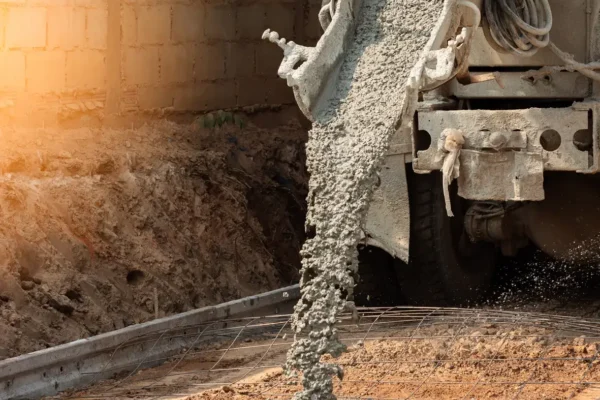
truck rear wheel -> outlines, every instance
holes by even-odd
[[[357,306],[369,307],[392,306],[400,304],[400,294],[399,286],[396,279],[393,259],[389,254],[382,250],[374,247],[364,246],[359,247],[359,261],[357,281],[353,298]]]
[[[471,243],[464,230],[464,214],[467,208],[466,202],[457,195],[456,183],[451,189],[453,218],[447,216],[443,194],[441,173],[436,172],[426,175],[418,175],[410,171],[408,177],[411,219],[410,258],[408,265],[397,261],[396,269],[402,294],[409,303],[421,305],[436,305],[467,304],[480,298],[489,289],[495,267],[497,252],[494,245],[489,243]]]

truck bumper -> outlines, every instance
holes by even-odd
[[[597,173],[599,168],[598,136],[596,126],[598,102],[582,102],[567,108],[536,108],[513,110],[472,110],[419,112],[415,134],[429,137],[431,145],[427,148],[416,152],[413,165],[415,172],[425,173],[441,169],[445,155],[443,131],[450,128],[460,131],[464,137],[465,143],[460,153],[459,194],[462,198],[480,201],[544,201],[544,171],[567,171],[588,174]]]

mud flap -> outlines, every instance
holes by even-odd
[[[405,155],[401,154],[387,156],[379,176],[380,180],[379,184],[373,195],[365,223],[365,231],[367,244],[380,248],[395,257],[407,262],[409,258],[410,226],[410,211],[406,170]]]

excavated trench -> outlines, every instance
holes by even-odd
[[[300,246],[304,240],[304,222],[307,181],[304,150],[306,131],[297,119],[295,109],[252,115],[219,113],[177,123],[166,120],[154,120],[127,128],[26,129],[3,128],[0,161],[0,360],[155,319],[155,308],[161,317],[272,290],[295,283],[298,279]]]

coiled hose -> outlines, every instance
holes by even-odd
[[[540,49],[548,46],[550,42],[550,33],[553,23],[552,12],[548,0],[485,0],[485,10],[491,37],[498,46],[510,52],[523,56],[532,56]]]
[[[538,50],[547,47],[565,63],[565,67],[546,67],[536,74],[562,70],[576,71],[589,78],[600,81],[600,74],[594,70],[600,69],[600,63],[583,64],[576,61],[573,56],[563,51],[550,41],[550,33],[553,23],[552,11],[548,0],[485,0],[485,8],[486,18],[488,22],[490,35],[495,44],[507,51],[520,56],[533,56]]]

